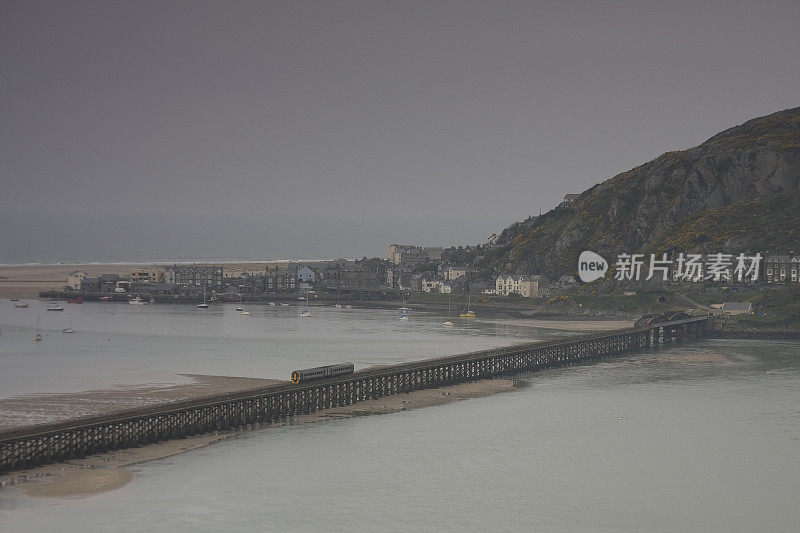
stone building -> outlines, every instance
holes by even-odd
[[[769,255],[764,259],[765,281],[769,283],[784,282],[800,282],[800,255]]]
[[[89,276],[86,272],[76,270],[69,273],[67,277],[67,286],[72,290],[81,290],[81,282]]]
[[[185,287],[206,287],[217,288],[223,286],[223,266],[181,265],[175,265],[164,269],[164,277],[163,282],[177,285]]]
[[[527,275],[499,275],[496,279],[495,290],[497,295],[502,295],[519,294],[524,297],[532,298],[538,298],[543,296],[545,287],[547,281],[545,277],[541,275],[525,276]]]
[[[296,268],[289,268],[285,270],[272,269],[267,265],[265,274],[264,287],[265,292],[271,293],[284,292],[295,292],[298,287],[298,273]]]

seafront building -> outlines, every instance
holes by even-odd
[[[137,268],[130,271],[130,281],[134,283],[163,283],[165,278],[165,272],[163,268]]]
[[[265,286],[264,289],[266,293],[277,293],[292,292],[296,291],[298,282],[297,269],[290,266],[281,271],[277,266],[273,270],[267,265],[266,270]]]
[[[423,247],[408,245],[391,244],[387,250],[387,260],[391,265],[406,266],[412,267],[418,264],[425,263],[437,263],[441,261],[443,252],[443,247]]]
[[[164,269],[164,277],[163,282],[185,287],[200,287],[217,288],[223,286],[223,266],[187,265],[175,265]]]
[[[800,282],[800,255],[769,255],[764,259],[765,281],[769,283]]]
[[[87,273],[83,271],[76,270],[69,273],[67,277],[67,286],[72,290],[81,290],[82,281],[88,277]]]
[[[544,291],[547,280],[545,276],[539,275],[528,276],[526,275],[507,275],[498,275],[495,281],[495,294],[507,296],[513,294],[518,294],[527,298],[538,298],[544,296]]]

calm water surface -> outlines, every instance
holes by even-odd
[[[190,305],[151,305],[139,306],[117,303],[66,304],[63,312],[46,311],[47,302],[29,301],[29,309],[16,309],[9,300],[0,300],[0,398],[34,393],[79,392],[85,390],[119,386],[171,384],[189,381],[181,374],[199,374],[287,379],[293,369],[350,361],[360,368],[378,364],[388,364],[460,353],[533,340],[547,339],[575,333],[462,320],[453,328],[442,328],[442,318],[420,313],[408,321],[399,320],[393,311],[311,306],[313,318],[298,318],[299,306],[244,305],[253,314],[242,317],[233,304],[216,305],[206,310]],[[43,340],[34,343],[37,321]],[[70,326],[76,333],[62,335],[61,330]]]
[[[11,491],[0,492],[0,530],[42,532],[58,524],[63,531],[185,531],[423,530],[562,531],[590,530],[701,531],[795,531],[800,519],[800,352],[799,342],[729,341],[716,340],[523,376],[529,386],[509,393],[395,414],[246,431],[234,438],[184,454],[134,466],[136,480],[121,489],[81,501],[31,499]],[[366,315],[353,328],[366,338],[382,323]],[[392,325],[384,342],[417,347]],[[419,335],[447,343],[451,336],[423,327]],[[294,343],[323,346],[310,335],[296,333]],[[461,332],[472,341],[486,340],[483,332]],[[489,338],[486,344],[510,337]]]

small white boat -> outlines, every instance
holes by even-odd
[[[289,304],[287,303],[280,303],[280,306],[289,306]]]
[[[346,309],[351,309],[352,307],[352,306],[348,304],[346,305],[345,306]]]
[[[338,303],[333,307],[338,308],[342,308],[342,305]]]
[[[243,307],[242,306],[238,306],[234,309],[237,311],[244,311]]]
[[[243,316],[249,316],[252,314],[248,311],[242,311],[240,314]]]
[[[138,296],[134,298],[130,300],[129,299],[129,304],[134,305],[146,305],[147,301],[144,300],[140,297]]]
[[[64,311],[64,307],[59,305],[51,305],[46,308],[47,311]]]
[[[448,320],[442,322],[442,326],[447,327],[453,327],[454,323],[450,320],[451,316],[450,296],[448,294]]]
[[[40,341],[42,340],[42,336],[39,332],[39,314],[37,313],[35,322],[35,326],[36,332],[34,337],[33,338],[34,341]]]
[[[300,317],[312,317],[312,315],[310,311],[308,310],[303,310],[297,315]]]
[[[197,305],[198,308],[202,308],[204,309],[209,308],[209,304],[206,301],[206,290],[204,286],[203,299],[203,303]]]
[[[15,303],[14,306],[16,308],[28,308],[30,304],[26,303]]]
[[[274,302],[270,302],[269,301],[268,306],[275,307],[277,304]]]

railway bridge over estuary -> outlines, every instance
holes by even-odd
[[[318,381],[259,388],[237,393],[114,413],[110,415],[69,421],[64,423],[0,432],[0,472],[101,452],[215,431],[234,429],[261,422],[272,422],[296,415],[405,392],[515,373],[571,364],[592,359],[656,348],[662,345],[706,337],[710,325],[708,317],[696,317],[643,325],[628,329],[571,337],[566,339],[525,344],[396,365]]]

